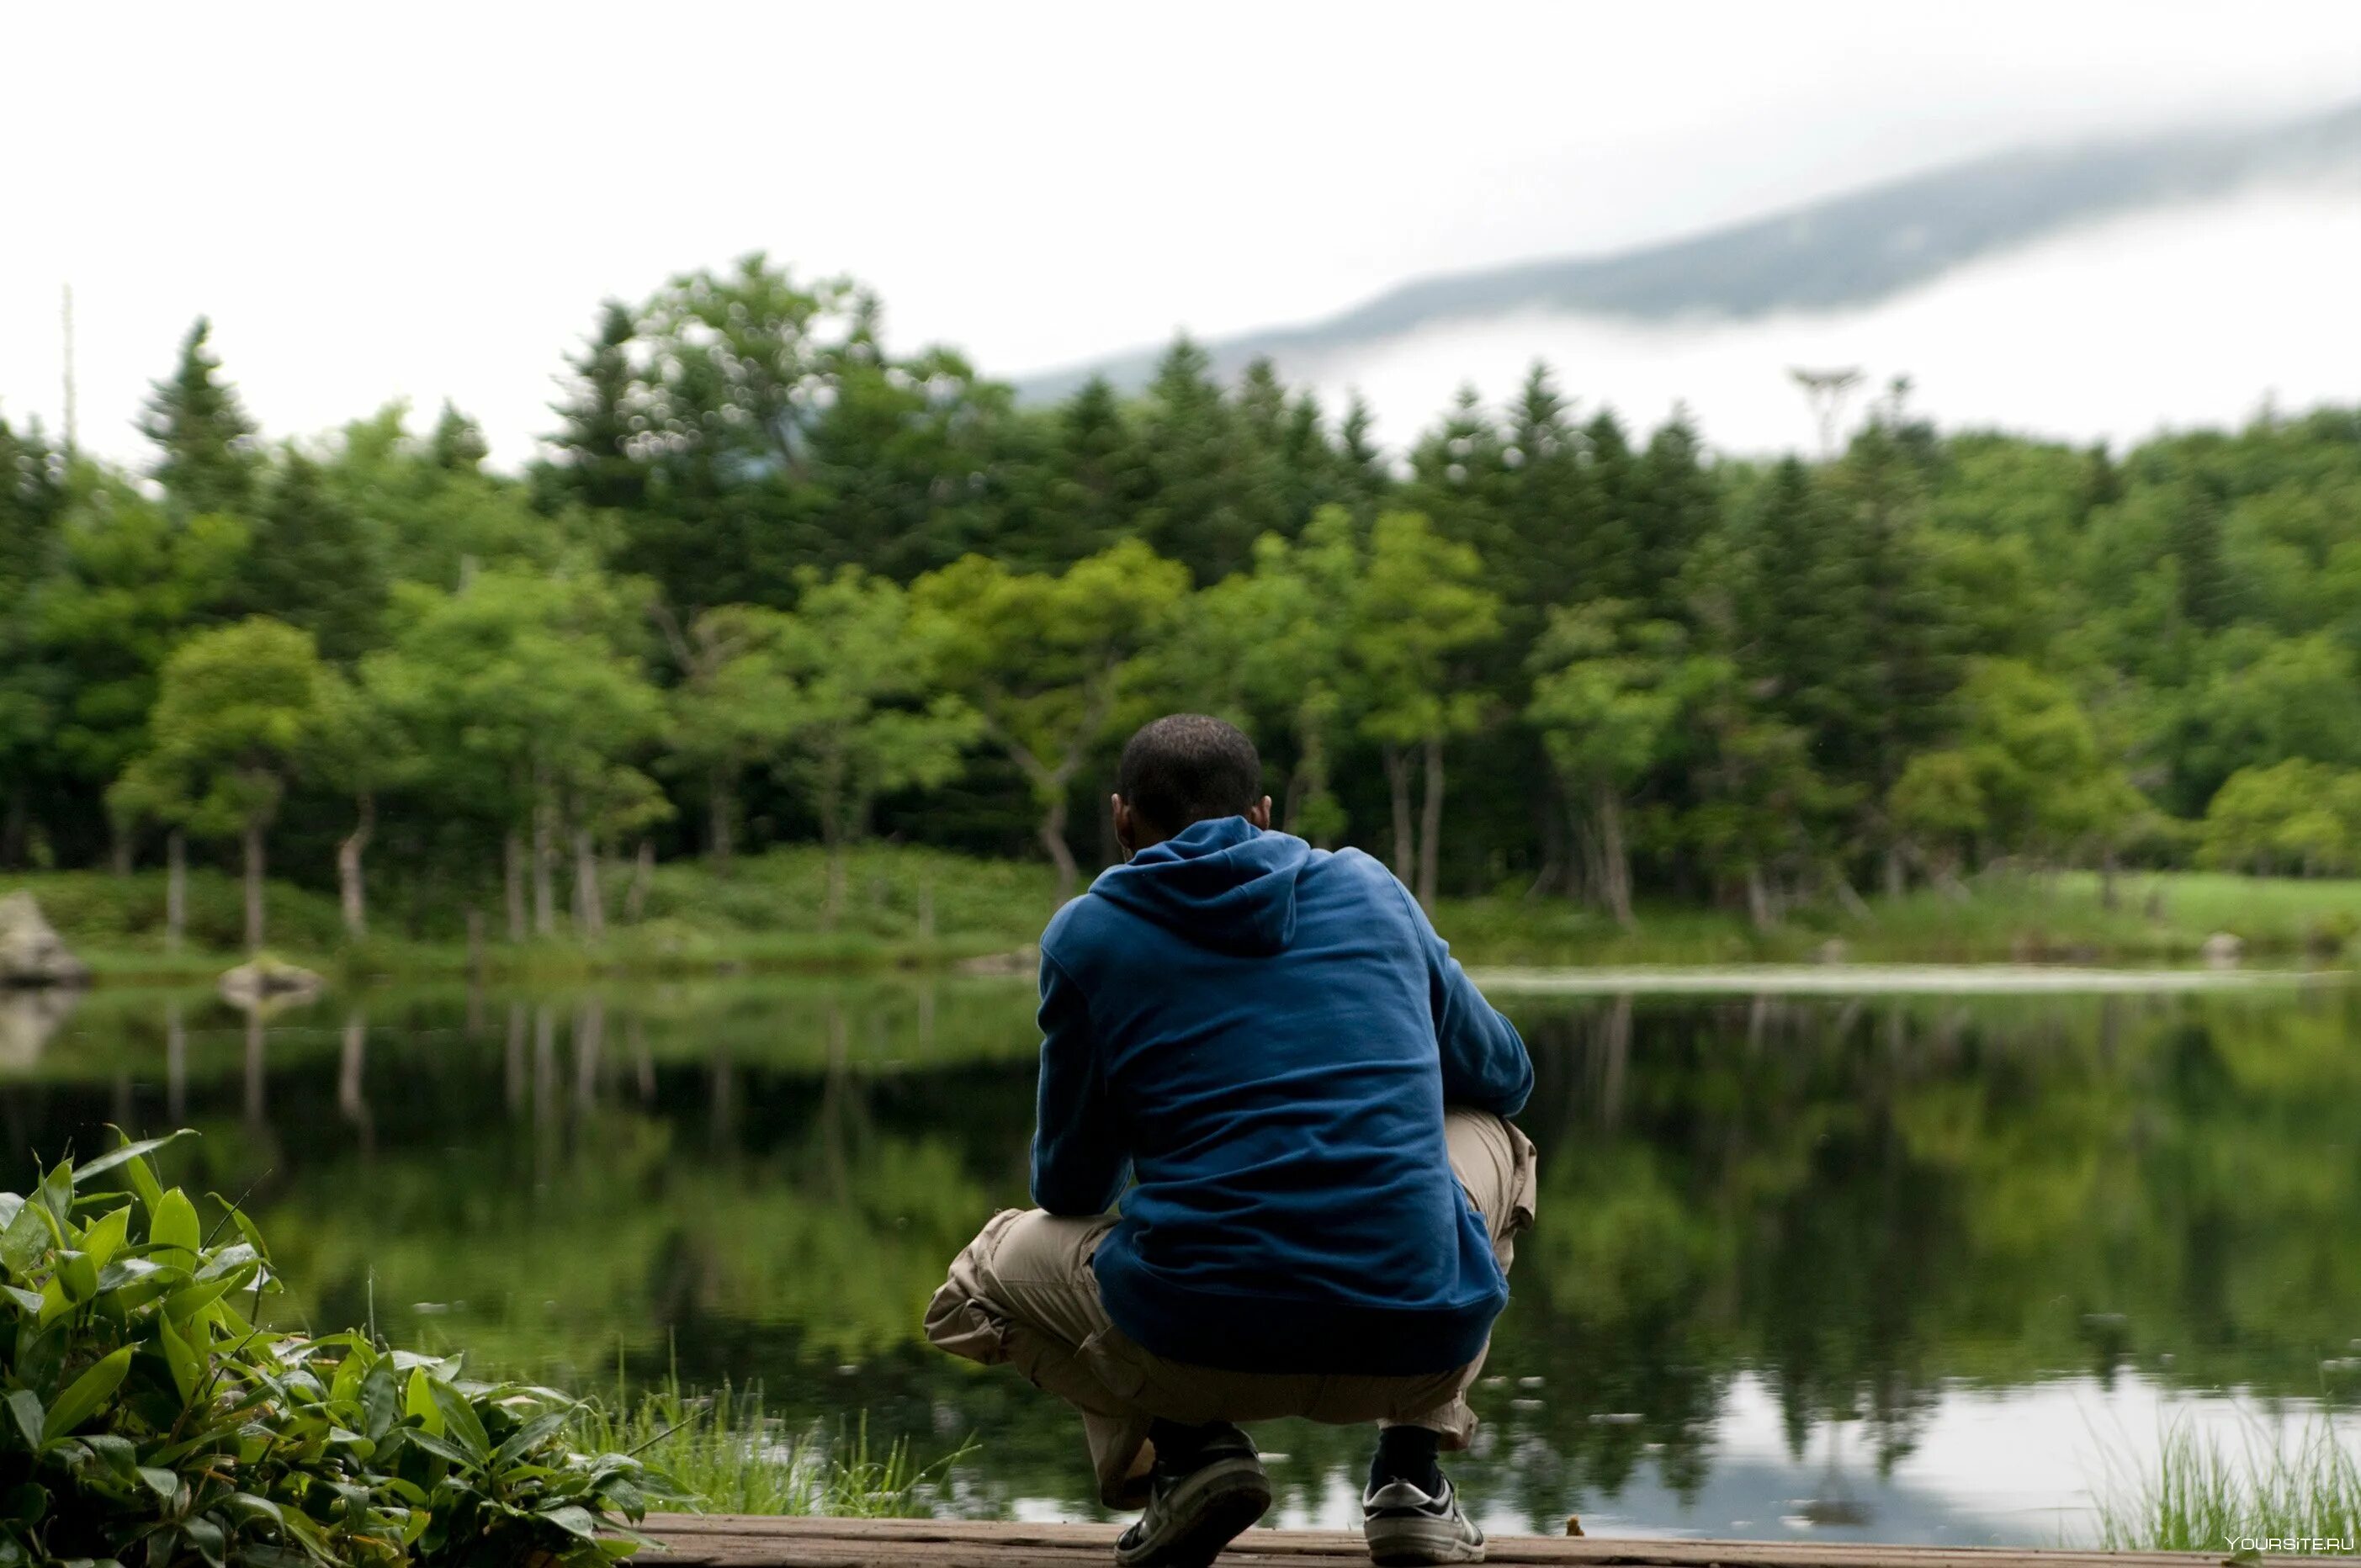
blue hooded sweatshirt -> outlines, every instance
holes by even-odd
[[[1483,1223],[1451,1173],[1444,1132],[1446,1102],[1514,1115],[1532,1090],[1531,1061],[1514,1027],[1483,1000],[1405,889],[1380,863],[1353,850],[1331,853],[1235,817],[1205,821],[1106,872],[1052,919],[1042,940],[1038,1119],[1031,1168],[1034,1201],[1054,1214],[1097,1215],[1122,1196],[1121,1220],[1094,1254],[1098,1290],[1115,1324],[1149,1351],[1182,1362],[1235,1371],[1411,1375],[1450,1370],[1476,1357],[1508,1295]]]

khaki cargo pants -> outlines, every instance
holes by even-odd
[[[1146,1439],[1151,1418],[1194,1425],[1219,1420],[1243,1423],[1291,1416],[1342,1425],[1373,1421],[1432,1427],[1450,1450],[1466,1447],[1477,1421],[1464,1397],[1481,1369],[1484,1355],[1451,1371],[1413,1376],[1261,1374],[1223,1371],[1170,1361],[1144,1350],[1113,1324],[1101,1303],[1092,1266],[1096,1245],[1116,1223],[1113,1214],[1076,1219],[1014,1209],[998,1212],[957,1259],[926,1312],[925,1333],[933,1345],[983,1365],[1013,1364],[1038,1386],[1065,1400],[1081,1413],[1101,1500],[1111,1508],[1143,1507],[1153,1453]],[[1502,1269],[1511,1262],[1514,1237],[1532,1223],[1535,1178],[1534,1146],[1518,1128],[1489,1113],[1455,1108],[1445,1117],[1450,1164],[1488,1227]]]

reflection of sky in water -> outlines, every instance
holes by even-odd
[[[2171,1422],[2216,1437],[2233,1460],[2283,1417],[2300,1433],[2317,1393],[2345,1403],[2361,1386],[2361,1288],[2345,1242],[2361,1218],[2352,1102],[2361,1092],[2361,992],[2277,989],[2147,997],[1503,998],[1532,1043],[1540,1081],[1523,1124],[1543,1148],[1542,1224],[1519,1251],[1515,1300],[1496,1336],[1477,1453],[1453,1467],[1477,1515],[1498,1532],[1555,1529],[1577,1512],[1590,1533],[2038,1544],[2090,1536],[2093,1488],[2144,1482]],[[1035,1040],[1027,985],[764,981],[551,995],[379,994],[290,1012],[258,1030],[207,999],[95,993],[0,1053],[0,1124],[16,1153],[104,1146],[110,1121],[149,1133],[187,1119],[206,1136],[175,1155],[195,1190],[247,1190],[297,1289],[286,1310],[337,1326],[374,1313],[399,1343],[469,1351],[476,1365],[593,1388],[677,1373],[692,1387],[760,1383],[785,1423],[910,1439],[923,1463],[974,1442],[950,1475],[949,1508],[1041,1519],[1094,1518],[1074,1423],[1022,1378],[968,1368],[917,1343],[917,1319],[949,1258],[994,1207],[1023,1201]],[[1368,1433],[1279,1422],[1262,1429],[1286,1524],[1351,1525]]]
[[[1579,1516],[1586,1535],[1606,1537],[1712,1537],[1944,1544],[2072,1544],[2094,1540],[2093,1492],[2105,1489],[2112,1465],[2118,1474],[2143,1462],[2162,1431],[2178,1425],[2233,1453],[2301,1437],[2319,1413],[2310,1403],[2267,1406],[2235,1398],[2177,1396],[2138,1377],[2119,1375],[2111,1387],[2087,1377],[2007,1390],[1949,1388],[1931,1414],[1914,1450],[1881,1477],[1851,1422],[1816,1427],[1800,1459],[1789,1453],[1777,1400],[1751,1373],[1734,1379],[1714,1428],[1711,1462],[1702,1488],[1683,1498],[1645,1465],[1612,1497],[1569,1497],[1566,1512]],[[1358,1525],[1358,1477],[1339,1473],[1308,1477],[1279,1450],[1270,1463],[1283,1499],[1267,1522],[1290,1528],[1350,1529]],[[1012,1504],[1013,1516],[1030,1523],[1086,1517],[1056,1498],[1022,1498]],[[1496,1536],[1529,1532],[1533,1523],[1519,1508],[1478,1507],[1478,1520]],[[1831,1504],[1846,1508],[1854,1522],[1828,1523]],[[2361,1426],[2345,1418],[2338,1426],[2347,1442],[2361,1434]],[[1462,1458],[1452,1467],[1471,1477],[1484,1463]]]

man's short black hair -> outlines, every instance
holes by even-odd
[[[1159,832],[1175,835],[1198,821],[1246,814],[1261,796],[1261,762],[1252,740],[1239,729],[1214,717],[1175,713],[1145,725],[1128,740],[1118,767],[1117,791],[1131,808]]]

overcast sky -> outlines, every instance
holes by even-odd
[[[1654,238],[2003,146],[2193,121],[2277,117],[2361,94],[2361,7],[2345,0],[2098,0],[1638,5],[330,5],[300,6],[49,6],[12,16],[0,120],[10,159],[0,246],[0,413],[59,419],[59,285],[74,285],[83,443],[116,455],[137,452],[128,421],[192,316],[209,313],[227,367],[271,434],[312,433],[402,396],[428,412],[447,394],[485,421],[502,460],[521,460],[547,424],[552,376],[605,295],[639,299],[670,273],[763,247],[803,270],[852,272],[882,291],[895,345],[948,340],[1004,376],[1194,331],[1206,336],[1331,313],[1410,275]]]

